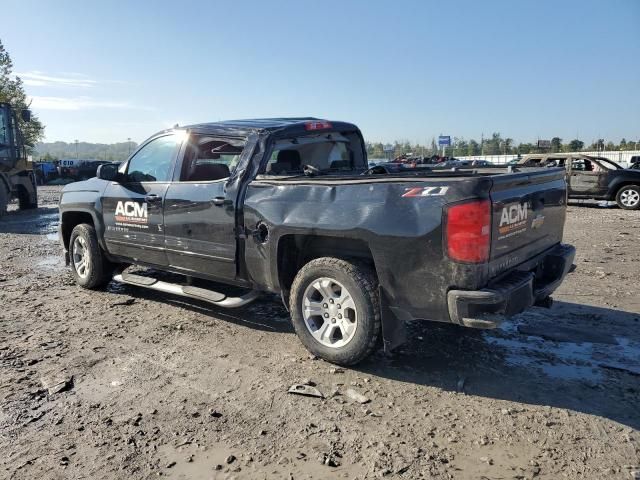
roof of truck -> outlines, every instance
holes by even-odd
[[[253,119],[230,120],[217,122],[203,123],[177,127],[177,129],[185,129],[199,131],[207,133],[246,134],[251,132],[262,131],[291,130],[294,133],[307,131],[305,126],[311,122],[329,122],[331,125],[331,130],[354,130],[358,128],[350,123],[338,121],[332,121],[311,117],[294,117],[290,118],[275,118]],[[324,129],[318,129],[319,132]]]

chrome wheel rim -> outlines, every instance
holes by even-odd
[[[633,207],[637,205],[640,201],[640,193],[634,190],[629,189],[624,191],[620,194],[620,200],[623,205],[629,207]]]
[[[84,279],[88,276],[89,272],[89,266],[86,242],[84,238],[79,236],[74,239],[72,246],[72,253],[73,265],[76,272],[78,276]]]
[[[348,344],[353,338],[357,329],[358,315],[355,303],[350,293],[340,282],[330,278],[323,277],[313,281],[304,292],[302,310],[305,326],[314,339],[324,346],[332,348],[339,348]]]

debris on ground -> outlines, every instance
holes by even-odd
[[[41,382],[42,386],[46,389],[49,395],[54,395],[63,391],[70,390],[73,386],[73,376],[67,375],[62,373],[59,373],[49,376],[41,378]]]
[[[369,402],[370,400],[365,396],[358,392],[353,389],[347,389],[345,393],[345,396],[361,404],[365,404]]]
[[[294,384],[289,388],[288,393],[311,397],[324,398],[324,396],[316,387],[306,384]]]

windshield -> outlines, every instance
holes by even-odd
[[[599,157],[596,159],[601,165],[601,166],[607,169],[613,170],[622,169],[622,166],[611,160],[604,158]]]

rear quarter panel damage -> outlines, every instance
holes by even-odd
[[[261,244],[254,239],[247,239],[245,255],[249,280],[269,291],[280,291],[277,262],[280,239],[286,235],[307,235],[360,240],[368,246],[371,252],[382,291],[397,315],[402,316],[402,310],[411,311],[414,317],[448,322],[446,291],[451,286],[474,288],[486,279],[486,269],[471,265],[454,264],[444,256],[442,240],[442,213],[445,204],[480,195],[488,196],[490,182],[475,180],[460,179],[452,181],[440,180],[378,181],[343,184],[315,179],[305,183],[292,184],[285,181],[255,181],[249,184],[244,204],[244,224],[246,230],[255,230],[258,224],[265,224],[270,232],[267,241]],[[416,189],[445,186],[447,192],[442,196],[442,189],[430,189],[436,195],[403,195]],[[340,258],[340,249],[333,254]]]

